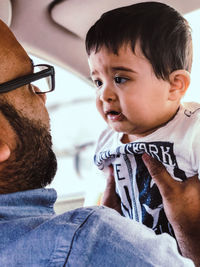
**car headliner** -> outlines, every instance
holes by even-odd
[[[102,0],[98,1],[92,0],[39,0],[1,0],[0,7],[4,5],[4,13],[8,12],[9,7],[11,10],[11,17],[6,19],[12,30],[28,52],[60,66],[68,69],[82,77],[87,79],[89,76],[89,71],[87,63],[87,58],[84,45],[84,41],[85,35],[90,26],[98,19],[103,12],[123,5],[127,5],[145,1],[125,0]],[[183,14],[190,12],[196,9],[200,8],[200,1],[194,0],[187,1],[179,0],[164,0],[166,1],[161,1],[174,7]]]

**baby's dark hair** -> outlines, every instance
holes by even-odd
[[[155,2],[144,2],[115,9],[104,13],[100,18],[89,30],[86,36],[86,50],[89,56],[92,51],[98,52],[102,46],[106,46],[113,53],[117,54],[120,47],[124,44],[130,44],[132,48],[133,53],[135,53],[135,46],[138,40],[143,54],[150,62],[157,78],[161,78],[164,80],[168,80],[171,72],[180,69],[184,69],[190,72],[192,64],[192,44],[191,29],[187,21],[177,11],[163,3]]]

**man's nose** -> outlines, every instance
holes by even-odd
[[[103,101],[108,102],[115,101],[117,99],[117,95],[114,89],[115,88],[111,88],[113,87],[109,85],[106,85],[102,87],[100,91],[100,100]]]

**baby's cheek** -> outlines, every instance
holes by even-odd
[[[96,107],[98,111],[105,120],[105,115],[103,111],[103,105],[102,101],[98,98],[96,98]]]

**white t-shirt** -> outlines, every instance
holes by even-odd
[[[164,232],[173,235],[173,230],[166,217],[163,208],[162,199],[157,187],[150,175],[142,160],[141,156],[145,152],[161,162],[166,168],[173,178],[182,182],[187,178],[199,173],[200,169],[200,104],[194,103],[186,103],[180,106],[180,108],[175,117],[164,126],[152,133],[131,143],[124,144],[120,141],[124,133],[118,133],[109,128],[102,133],[99,139],[95,156],[95,163],[99,169],[104,170],[111,164],[113,165],[116,185],[116,192],[120,195],[122,209],[124,216],[128,217],[137,221],[141,222],[154,230],[158,234]]]

